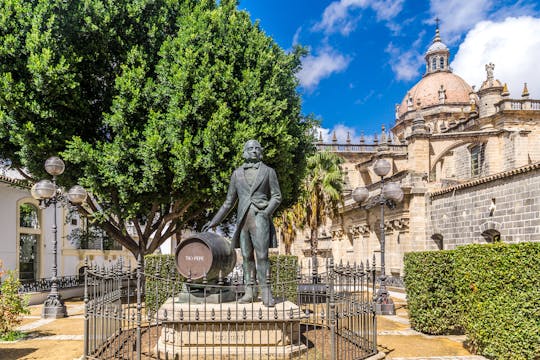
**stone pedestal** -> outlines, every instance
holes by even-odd
[[[259,358],[269,355],[273,357],[287,357],[294,353],[306,350],[307,346],[301,342],[300,331],[300,320],[306,316],[295,303],[289,302],[278,303],[274,308],[267,308],[261,302],[249,304],[228,303],[216,304],[193,304],[179,303],[177,298],[170,298],[159,310],[157,315],[162,323],[161,333],[155,351],[170,358],[209,357],[220,358],[230,356],[241,358]]]

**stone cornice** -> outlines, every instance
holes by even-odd
[[[447,188],[431,192],[429,195],[431,198],[448,193],[454,191],[476,186],[482,184],[486,183],[500,179],[507,178],[516,175],[540,169],[540,162],[527,165],[521,167],[506,171],[491,175],[466,182],[461,184],[448,187]]]
[[[0,175],[0,182],[16,186],[24,188],[28,188],[30,187],[27,181],[19,179],[15,179],[4,175]]]

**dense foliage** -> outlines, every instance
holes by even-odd
[[[461,311],[461,322],[473,347],[480,353],[490,358],[501,359],[540,359],[540,243],[524,243],[509,245],[501,243],[490,245],[473,245],[457,249],[455,272],[455,280],[458,303]]]
[[[279,299],[285,299],[296,303],[298,300],[298,267],[299,265],[297,256],[287,255],[269,255],[271,277],[270,278],[273,296]]]
[[[21,334],[15,330],[16,326],[20,324],[22,320],[22,315],[29,314],[28,305],[28,300],[19,294],[20,282],[14,271],[4,271],[0,261],[0,339],[7,340],[13,340]]]
[[[536,359],[540,357],[540,265],[540,243],[527,243],[513,244],[497,243],[486,245],[472,245],[459,247],[454,251],[413,253],[407,254],[405,258],[406,281],[408,301],[411,307],[411,322],[418,330],[428,332],[431,327],[436,329],[437,333],[446,333],[460,327],[464,330],[474,351],[493,359]]]
[[[106,231],[108,235],[135,253],[152,253],[164,240],[186,228],[198,226],[211,211],[222,203],[232,169],[241,162],[242,144],[249,139],[257,139],[265,149],[265,162],[277,170],[285,206],[294,202],[305,164],[306,154],[312,151],[311,122],[300,116],[300,102],[295,75],[299,68],[304,49],[298,48],[287,54],[251,20],[245,11],[239,11],[235,0],[134,0],[36,1],[14,0],[0,2],[0,157],[11,159],[14,167],[36,178],[44,177],[43,160],[52,155],[59,155],[67,161],[66,173],[58,178],[66,186],[79,182],[93,193],[87,207],[79,209]]]
[[[183,283],[185,280],[178,272],[176,268],[174,255],[146,255],[145,260],[145,303],[148,310],[152,313],[158,310],[161,305],[170,297],[174,297],[181,291]]]
[[[455,251],[440,251],[436,252],[417,252],[405,254],[405,282],[407,290],[407,302],[411,326],[418,331],[430,334],[446,334],[460,331],[459,315],[455,293],[454,277],[448,274],[453,274],[455,266],[454,259]]]

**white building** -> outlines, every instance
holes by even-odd
[[[54,208],[50,206],[46,208],[40,208],[38,201],[31,197],[29,185],[15,171],[3,169],[0,174],[0,258],[5,270],[16,270],[23,283],[51,277],[53,261],[53,238]],[[86,256],[91,261],[99,265],[113,262],[122,257],[128,261],[134,261],[131,253],[112,241],[96,229],[88,228],[74,211],[70,211],[67,205],[63,206],[59,205],[57,209],[58,245],[58,277],[77,276],[84,263]]]

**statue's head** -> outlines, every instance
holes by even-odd
[[[248,140],[244,145],[243,154],[243,158],[248,161],[258,161],[262,160],[262,148],[260,144],[257,140]]]

